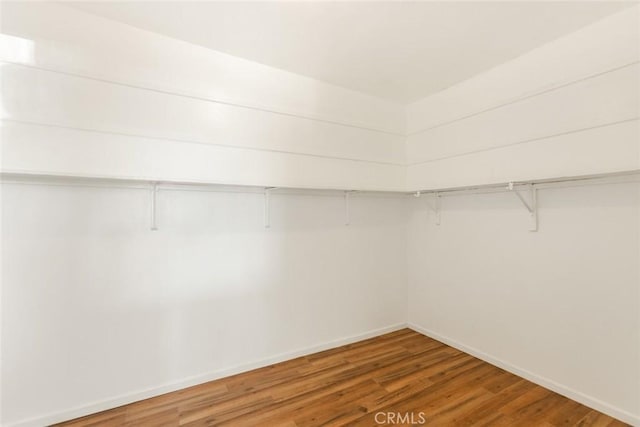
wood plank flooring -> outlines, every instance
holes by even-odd
[[[167,394],[60,424],[67,426],[205,426],[219,425],[240,426],[363,426],[388,425],[475,426],[626,426],[623,423],[448,346],[408,329],[399,331]]]

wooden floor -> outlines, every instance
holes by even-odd
[[[187,425],[192,426],[217,425],[243,426],[408,425],[466,426],[621,426],[625,424],[434,340],[407,329],[389,334],[171,393],[68,422],[62,425],[84,426],[95,425],[118,426],[122,425],[159,426]]]

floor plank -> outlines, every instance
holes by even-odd
[[[625,426],[621,422],[407,328],[384,335],[192,387],[60,424],[64,426],[211,426],[215,425],[248,426],[258,425],[291,427],[356,425],[361,426],[394,425],[477,426]]]

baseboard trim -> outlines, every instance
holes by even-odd
[[[475,348],[466,345],[448,337],[413,323],[409,322],[407,327],[417,332],[446,344],[484,361],[521,377],[591,408],[599,411],[624,422],[636,426],[640,426],[640,417],[602,401],[572,389],[547,378],[534,373],[511,364]]]
[[[363,340],[408,327],[406,323],[399,323],[393,325],[338,339],[321,344],[276,355],[271,357],[216,371],[190,377],[174,382],[146,389],[133,392],[70,409],[27,419],[8,424],[7,427],[39,427],[45,425],[49,425],[99,412],[189,387],[281,362]]]

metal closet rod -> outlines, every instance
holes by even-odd
[[[534,187],[537,189],[552,188],[561,188],[592,185],[618,184],[627,183],[640,182],[640,169],[622,172],[618,172],[575,176],[571,176],[537,180],[519,181],[512,181],[493,184],[478,185],[472,186],[449,187],[445,188],[420,190],[409,193],[415,196],[426,195],[451,196],[470,194],[486,194],[508,192],[518,189]]]
[[[400,191],[355,190],[351,189],[308,187],[265,186],[241,184],[235,184],[204,182],[193,182],[149,179],[145,178],[138,179],[84,176],[40,174],[5,172],[0,172],[0,183],[52,186],[98,188],[133,189],[161,191],[185,191],[262,194],[267,193],[282,195],[308,195],[332,197],[350,194],[385,197],[405,197],[408,193]]]
[[[0,172],[0,182],[19,184],[46,185],[51,186],[75,186],[97,188],[146,189],[154,187],[158,190],[171,191],[233,192],[262,194],[267,191],[277,194],[290,194],[335,196],[347,192],[351,194],[379,196],[409,196],[432,195],[436,194],[440,196],[494,193],[511,191],[515,188],[534,187],[540,189],[545,188],[633,182],[640,182],[640,169],[631,171],[555,178],[550,179],[506,182],[491,184],[430,189],[414,191],[385,191],[331,188],[293,187],[281,187],[235,184],[227,184],[200,182],[189,182],[147,179],[134,179],[42,174]]]

